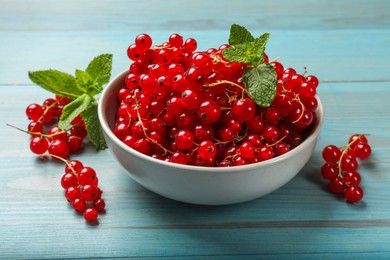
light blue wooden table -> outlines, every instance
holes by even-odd
[[[304,259],[320,258],[331,259],[390,259],[390,251],[390,0],[297,1],[276,0],[272,1],[156,1],[98,1],[0,0],[0,90],[0,257],[5,259],[22,258],[38,259],[115,258],[202,258],[233,259],[252,258],[275,259],[289,258]],[[28,122],[23,111],[28,104],[42,101],[52,95],[30,83],[26,71],[54,68],[71,73],[77,68],[84,68],[92,57],[102,53],[114,53],[113,75],[130,66],[125,51],[138,33],[148,32],[157,43],[165,41],[173,31],[197,39],[201,50],[227,42],[229,27],[233,22],[247,26],[256,35],[269,31],[272,35],[266,50],[271,59],[279,57],[285,66],[293,67],[300,71],[306,66],[309,73],[317,75],[321,82],[318,91],[324,104],[326,119],[317,146],[309,162],[296,178],[280,189],[260,199],[232,206],[208,207],[189,205],[163,198],[144,189],[129,178],[108,151],[96,152],[90,147],[86,147],[83,153],[74,157],[97,169],[107,206],[107,213],[101,216],[99,225],[93,226],[87,224],[66,203],[59,182],[64,167],[61,163],[43,162],[30,153],[28,146],[29,137],[6,126],[6,123],[26,128]],[[361,203],[353,205],[328,192],[319,172],[322,161],[320,154],[323,147],[328,144],[343,145],[352,133],[368,133],[374,151],[372,157],[360,169],[365,196]]]

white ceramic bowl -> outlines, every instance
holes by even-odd
[[[115,115],[118,107],[117,94],[118,90],[124,86],[124,79],[128,71],[126,70],[113,79],[104,90],[99,101],[98,112],[100,121],[107,144],[113,155],[126,170],[131,178],[147,189],[168,198],[183,202],[205,205],[220,205],[237,203],[251,200],[260,197],[278,189],[297,175],[312,155],[323,121],[323,108],[319,98],[317,113],[318,120],[312,134],[305,139],[300,145],[285,154],[266,161],[243,166],[227,167],[205,167],[176,164],[152,158],[136,151],[126,145],[117,138],[112,131],[115,124]]]

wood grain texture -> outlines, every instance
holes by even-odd
[[[46,0],[2,0],[0,14],[0,259],[70,259],[89,258],[206,259],[335,259],[390,259],[390,107],[388,101],[390,97],[390,26],[390,1],[286,1],[222,1],[82,1],[53,2]],[[146,190],[130,179],[108,151],[97,152],[89,145],[76,158],[97,169],[100,183],[107,203],[107,213],[101,216],[99,225],[90,226],[66,204],[59,181],[64,167],[61,163],[41,161],[29,152],[27,135],[6,126],[10,124],[25,128],[28,123],[23,111],[29,103],[40,103],[51,95],[35,86],[28,80],[27,71],[54,68],[72,73],[77,68],[84,68],[92,57],[105,52],[114,54],[113,74],[119,73],[130,64],[126,56],[126,48],[139,32],[149,32],[156,42],[163,42],[173,32],[197,38],[200,50],[226,43],[230,23],[242,23],[257,34],[270,30],[272,34],[267,50],[271,58],[279,57],[284,64],[300,70],[307,65],[309,73],[317,75],[321,81],[318,91],[325,108],[325,122],[312,158],[296,178],[278,190],[260,199],[236,205],[215,207],[184,204],[160,197]],[[374,151],[372,157],[358,169],[363,177],[364,201],[355,205],[345,203],[344,199],[329,193],[325,183],[320,177],[321,149],[328,144],[344,145],[351,133],[368,133]]]

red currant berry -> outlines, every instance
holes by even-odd
[[[70,187],[74,186],[78,186],[78,181],[76,176],[72,173],[66,173],[62,176],[61,181],[61,185],[64,189],[68,189]]]
[[[66,131],[64,131],[57,126],[54,126],[50,128],[47,133],[49,137],[47,138],[51,141],[58,139],[60,139],[66,141],[67,139],[67,135]]]
[[[184,164],[184,165],[188,164],[188,162],[186,154],[185,154],[181,152],[177,152],[173,153],[169,160],[169,162],[180,164]]]
[[[255,104],[254,103],[251,99],[247,98],[243,98],[234,102],[232,106],[232,112],[235,118],[236,119],[242,121],[246,121],[254,117],[256,110]]]
[[[127,54],[130,59],[134,61],[140,60],[142,57],[143,52],[142,51],[136,44],[131,44],[128,48],[127,50]]]
[[[278,140],[280,133],[277,127],[269,125],[263,131],[263,137],[268,143],[272,143]]]
[[[253,133],[252,134],[248,134],[245,139],[250,142],[252,143],[252,144],[256,149],[262,146],[263,143],[262,140],[261,136],[257,134]]]
[[[247,121],[247,125],[249,129],[250,130],[258,134],[261,134],[265,127],[265,123],[261,116],[259,115],[260,116],[255,116],[249,120]]]
[[[59,95],[55,95],[55,98],[59,105],[66,105],[70,103],[71,101],[72,103],[72,99],[68,98],[64,96]]]
[[[360,134],[356,134],[352,135],[349,139],[349,144],[351,144],[351,148],[355,148],[353,147],[355,146],[359,143],[368,143],[368,141],[366,137],[364,135]]]
[[[26,114],[28,118],[35,122],[38,122],[41,118],[44,112],[44,108],[38,104],[30,104],[26,109]]]
[[[199,105],[200,101],[199,96],[199,92],[195,90],[191,89],[185,89],[182,93],[182,103],[183,107],[189,110],[191,110],[196,109]]]
[[[311,111],[305,109],[303,110],[300,108],[298,108],[294,110],[291,115],[291,120],[296,127],[301,128],[301,129],[306,128],[313,122],[314,117]]]
[[[186,150],[190,148],[194,143],[194,136],[191,131],[187,130],[181,130],[176,134],[175,138],[176,144],[179,150]]]
[[[197,48],[197,42],[196,40],[192,38],[188,38],[185,42],[183,47],[186,52],[190,53],[194,52]]]
[[[138,75],[133,73],[129,73],[126,77],[125,80],[125,84],[127,88],[123,88],[119,93],[118,91],[118,98],[121,102],[122,99],[123,101],[125,97],[131,94],[130,90],[133,90],[137,88],[138,86]]]
[[[69,147],[69,151],[73,153],[79,151],[81,149],[83,141],[83,139],[77,136],[71,135],[72,136],[68,136],[67,140]]]
[[[84,211],[83,215],[84,219],[88,222],[96,222],[98,218],[98,211],[94,208],[88,208]]]
[[[170,34],[169,41],[170,45],[177,48],[181,47],[183,44],[183,37],[181,35],[177,34],[172,34],[171,36]]]
[[[353,151],[356,157],[357,157],[363,160],[368,158],[371,154],[371,148],[369,144],[365,143],[359,143],[354,147]]]
[[[310,75],[306,77],[306,81],[311,84],[316,88],[318,87],[319,83],[319,81],[317,77],[312,75]]]
[[[96,199],[99,193],[98,188],[96,186],[87,184],[88,185],[84,185],[81,190],[81,196],[87,201],[92,201]]]
[[[184,107],[182,106],[182,102],[180,98],[175,96],[168,101],[166,105],[167,111],[169,113],[175,116],[179,115],[184,112]]]
[[[148,139],[144,138],[137,139],[134,143],[132,148],[139,152],[140,152],[146,155],[150,155],[152,151],[152,147]]]
[[[42,123],[41,122],[37,122],[31,121],[28,126],[28,132],[34,137],[39,136],[43,133],[44,129],[44,127]]]
[[[327,162],[331,162],[335,163],[339,161],[341,154],[341,152],[339,148],[334,145],[328,145],[323,149],[322,154],[323,159]]]
[[[87,204],[85,200],[81,198],[77,198],[71,203],[73,208],[73,210],[74,208],[77,212],[82,213],[87,209]]]
[[[94,203],[94,208],[100,213],[105,211],[105,207],[106,205],[104,200],[102,199],[97,199],[99,200],[95,200]]]
[[[239,154],[244,158],[249,160],[253,160],[255,157],[255,148],[252,143],[248,141],[244,141],[239,147]]]
[[[81,197],[80,189],[76,186],[72,186],[68,188],[65,191],[65,195],[66,199],[70,202],[72,202],[76,199]]]
[[[38,154],[40,155],[45,153],[48,149],[49,145],[47,140],[46,138],[37,136],[38,137],[34,137],[30,142],[30,149],[33,153]]]
[[[198,155],[204,160],[208,160],[215,157],[217,150],[215,145],[214,142],[213,142],[209,140],[205,140],[200,143],[198,147]]]
[[[356,158],[355,158],[351,156],[346,156],[344,155],[341,160],[341,166],[338,167],[341,167],[342,171],[346,172],[351,171],[356,171],[358,169],[358,165],[359,166],[357,161]]]
[[[269,146],[263,146],[258,149],[258,157],[259,161],[263,161],[268,160],[273,158],[275,154],[273,148]]]
[[[65,141],[58,139],[53,141],[52,141],[49,146],[48,149],[49,154],[51,154],[57,156],[61,158],[66,158],[69,154],[69,145]]]
[[[361,181],[361,177],[359,173],[357,172],[346,172],[343,176],[344,182],[345,182],[347,186],[352,186],[359,185]]]
[[[248,164],[247,160],[241,156],[236,156],[232,158],[233,165],[236,166],[240,166]]]
[[[80,161],[76,160],[71,160],[66,164],[65,169],[65,173],[72,173],[77,175],[82,168],[84,167],[82,163]]]
[[[84,167],[78,171],[78,180],[80,184],[80,185],[84,186],[85,185],[90,185],[94,183],[97,177],[96,173],[94,169],[90,167]]]
[[[335,179],[331,180],[329,185],[330,189],[333,193],[343,193],[346,187],[346,185],[342,178],[336,177]]]
[[[214,136],[214,129],[211,125],[201,124],[200,123],[196,125],[194,131],[194,135],[195,141],[200,142],[204,140],[212,140]]]
[[[212,124],[218,121],[220,117],[221,113],[221,110],[217,102],[216,102],[212,100],[208,100],[201,103],[197,111],[197,117],[199,121],[205,124]]]
[[[274,68],[277,75],[277,77],[279,80],[282,76],[284,71],[284,68],[282,64],[278,62],[274,61],[276,62],[272,62],[270,63]]]
[[[360,201],[363,197],[363,190],[358,186],[351,186],[346,189],[344,194],[348,202],[353,203]]]
[[[290,151],[290,146],[286,143],[282,142],[275,144],[275,152],[278,156],[286,153],[289,151]]]
[[[139,34],[135,39],[135,44],[140,50],[144,51],[148,49],[152,46],[152,41],[151,37],[147,34]]]
[[[323,178],[328,180],[332,180],[336,178],[337,177],[339,173],[339,169],[337,164],[329,162],[324,163],[321,168],[321,173]]]
[[[278,124],[281,118],[279,112],[274,108],[270,108],[265,111],[265,118],[268,122],[269,124],[274,125]]]

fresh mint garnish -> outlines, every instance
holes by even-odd
[[[102,91],[104,84],[108,83],[111,76],[112,62],[112,54],[103,54],[96,57],[90,62],[85,71],[76,69],[75,76],[56,70],[46,70],[29,72],[29,76],[32,82],[53,93],[62,96],[72,99],[73,101],[64,107],[58,125],[61,129],[66,130],[70,124],[77,116],[81,115],[85,123],[90,141],[94,144],[97,149],[105,149],[107,146],[104,139],[97,114],[97,100],[93,97]]]
[[[276,73],[272,65],[263,63],[253,69],[247,68],[244,73],[243,80],[249,93],[250,93],[253,100],[258,104],[265,107],[269,107],[274,99],[276,88],[272,87],[277,85]]]
[[[223,50],[223,54],[225,58],[232,62],[242,62],[250,66],[246,69],[243,76],[243,81],[246,88],[251,96],[252,100],[259,105],[265,107],[270,107],[276,93],[277,84],[276,73],[272,65],[264,63],[264,53],[266,44],[270,36],[270,33],[265,33],[257,38],[254,38],[248,30],[242,26],[234,24],[231,27],[229,39],[228,43],[232,46]]]
[[[83,94],[76,99],[72,102],[67,105],[63,108],[61,116],[58,125],[61,129],[65,130],[76,117],[87,109],[91,103],[93,98],[89,95],[87,94]]]
[[[228,41],[229,44],[232,45],[242,44],[247,42],[251,42],[255,39],[252,35],[246,28],[242,26],[237,24],[233,24],[231,27],[230,31],[230,35]]]
[[[103,136],[102,130],[100,125],[97,110],[98,105],[96,100],[90,104],[90,105],[84,112],[82,115],[82,118],[86,124],[86,127],[89,137],[90,140],[98,150],[102,150],[108,147]]]
[[[53,70],[49,70],[30,72],[28,74],[31,81],[45,89],[53,93],[73,99],[77,98],[78,96],[84,93],[76,85],[75,78],[71,75],[57,70]]]
[[[111,76],[112,64],[112,55],[110,54],[103,54],[97,57],[96,57],[91,61],[86,69],[86,72],[90,75],[96,85],[100,87],[105,84],[109,82]]]

